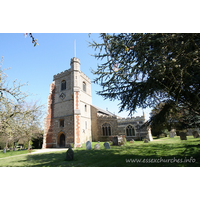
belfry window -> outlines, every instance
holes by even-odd
[[[87,83],[83,82],[83,91],[86,92],[86,84]]]
[[[104,123],[102,126],[102,130],[103,136],[111,136],[111,127],[109,123]]]
[[[66,88],[66,81],[64,79],[61,83],[61,90],[65,90]]]
[[[133,126],[129,125],[126,127],[126,136],[135,136],[135,131]]]
[[[64,119],[61,119],[60,122],[60,127],[64,127]]]

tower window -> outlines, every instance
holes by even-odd
[[[85,107],[85,112],[87,112],[87,105],[83,106]]]
[[[66,81],[64,79],[61,83],[61,90],[65,90],[66,88]]]
[[[83,91],[86,92],[86,84],[87,83],[83,82]]]
[[[60,122],[60,127],[64,127],[64,119],[61,119]]]

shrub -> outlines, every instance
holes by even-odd
[[[24,144],[24,148],[27,149],[28,149],[28,141]],[[31,148],[33,143],[31,140],[30,143]]]

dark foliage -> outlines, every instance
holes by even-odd
[[[199,65],[200,47],[200,34],[193,33],[191,34],[169,34],[159,33],[155,34],[129,33],[124,33],[120,34],[99,34],[102,40],[102,44],[98,44],[94,41],[89,45],[99,51],[95,56],[97,59],[101,59],[105,62],[98,66],[97,70],[92,72],[97,76],[93,82],[102,85],[102,90],[97,93],[107,99],[113,100],[117,99],[120,100],[120,111],[127,110],[131,116],[138,107],[143,108],[151,107],[155,108],[160,103],[164,103],[162,110],[152,117],[146,125],[150,125],[153,121],[156,123],[162,123],[169,119],[171,109],[174,112],[180,112],[180,108],[183,115],[179,120],[181,127],[198,127],[200,124],[199,115],[200,117],[200,69]],[[176,122],[172,120],[171,122]]]

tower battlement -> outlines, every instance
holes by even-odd
[[[58,79],[69,74],[71,71],[71,69],[67,69],[69,70],[66,70],[57,74],[53,76],[53,80]]]
[[[81,71],[81,76],[90,83],[91,83],[91,81],[89,77],[82,72]]]

